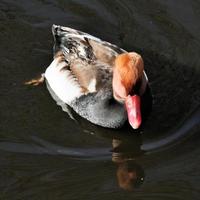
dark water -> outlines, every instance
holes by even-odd
[[[73,0],[0,0],[0,9],[0,106],[0,199],[111,199],[199,199],[200,191],[200,150],[199,146],[200,140],[200,43],[200,2],[196,0],[184,0],[180,1],[166,0],[133,0],[110,1],[104,0],[85,1]],[[135,135],[128,129],[115,131],[101,128],[92,125],[81,119],[74,123],[55,103],[50,96],[45,86],[35,88],[24,86],[23,82],[30,79],[44,71],[52,59],[52,43],[51,24],[58,24],[79,29],[116,44],[127,50],[133,50],[142,54],[154,96],[153,110],[142,131],[142,135]],[[120,188],[119,173],[126,177],[127,168],[138,171],[144,180],[140,187],[128,192]]]

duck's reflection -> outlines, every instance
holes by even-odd
[[[140,187],[144,181],[145,174],[143,168],[138,164],[136,162],[135,158],[143,153],[140,149],[140,145],[136,145],[129,137],[127,138],[119,139],[113,139],[112,144],[113,149],[112,150],[112,160],[117,166],[117,170],[116,174],[118,182],[119,187],[123,189],[128,191],[132,191],[136,188]]]
[[[130,127],[126,123],[124,127],[118,130],[111,129],[107,129],[100,127],[94,125],[90,123],[83,119],[79,119],[79,125],[89,132],[93,133],[93,135],[99,136],[103,138],[111,139],[112,143],[112,161],[117,167],[116,174],[119,187],[123,189],[128,191],[132,191],[136,188],[138,188],[142,185],[144,181],[145,175],[143,168],[137,163],[137,159],[145,153],[141,148],[142,142],[142,138],[140,132],[143,130],[135,131]]]
[[[133,160],[129,160],[122,162],[116,164],[118,165],[117,172],[117,176],[119,187],[123,189],[128,191],[132,191],[136,188],[140,187],[142,184],[144,180],[144,172],[142,168]]]
[[[117,167],[116,175],[117,177],[119,187],[125,190],[132,191],[136,188],[140,187],[144,181],[145,174],[143,169],[137,162],[137,158],[143,155],[145,151],[141,150],[142,140],[141,133],[143,129],[141,128],[137,131],[132,129],[128,124],[128,122],[120,129],[108,129],[100,127],[90,123],[86,120],[78,116],[71,110],[72,114],[76,116],[79,126],[81,126],[84,131],[88,133],[88,132],[95,136],[99,136],[101,138],[106,138],[112,141],[112,161]]]

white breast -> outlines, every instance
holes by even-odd
[[[80,86],[73,75],[72,76],[71,71],[65,68],[64,69],[62,68],[66,66],[66,62],[64,61],[59,62],[58,58],[55,58],[53,61],[46,70],[44,75],[49,84],[51,88],[58,97],[64,102],[68,104],[69,104],[74,100],[82,95],[84,95]]]

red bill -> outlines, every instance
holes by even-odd
[[[125,102],[126,110],[127,110],[128,118],[130,125],[134,128],[132,129],[137,129],[141,125],[142,119],[141,113],[140,100],[140,96],[136,95],[130,96],[130,95],[126,98]]]

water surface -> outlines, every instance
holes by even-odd
[[[200,192],[199,188],[200,178],[199,144],[200,118],[200,60],[199,56],[200,48],[200,3],[195,0],[184,0],[180,2],[171,0],[139,0],[103,1],[55,0],[34,0],[30,1],[22,0],[1,0],[0,5],[0,51],[1,55],[0,66],[0,155],[0,173],[1,177],[0,186],[0,199],[7,199],[120,199],[198,199]],[[115,130],[104,129],[93,125],[80,118],[76,122],[70,119],[52,99],[44,85],[40,87],[24,87],[23,82],[41,74],[52,60],[52,53],[53,39],[51,33],[51,24],[58,24],[78,29],[96,36],[113,43],[129,51],[133,50],[139,52],[143,57],[154,97],[153,110],[142,130],[142,135],[135,135],[131,129]],[[140,187],[128,192],[119,187],[118,174],[127,164],[130,169],[139,169],[144,179]]]

